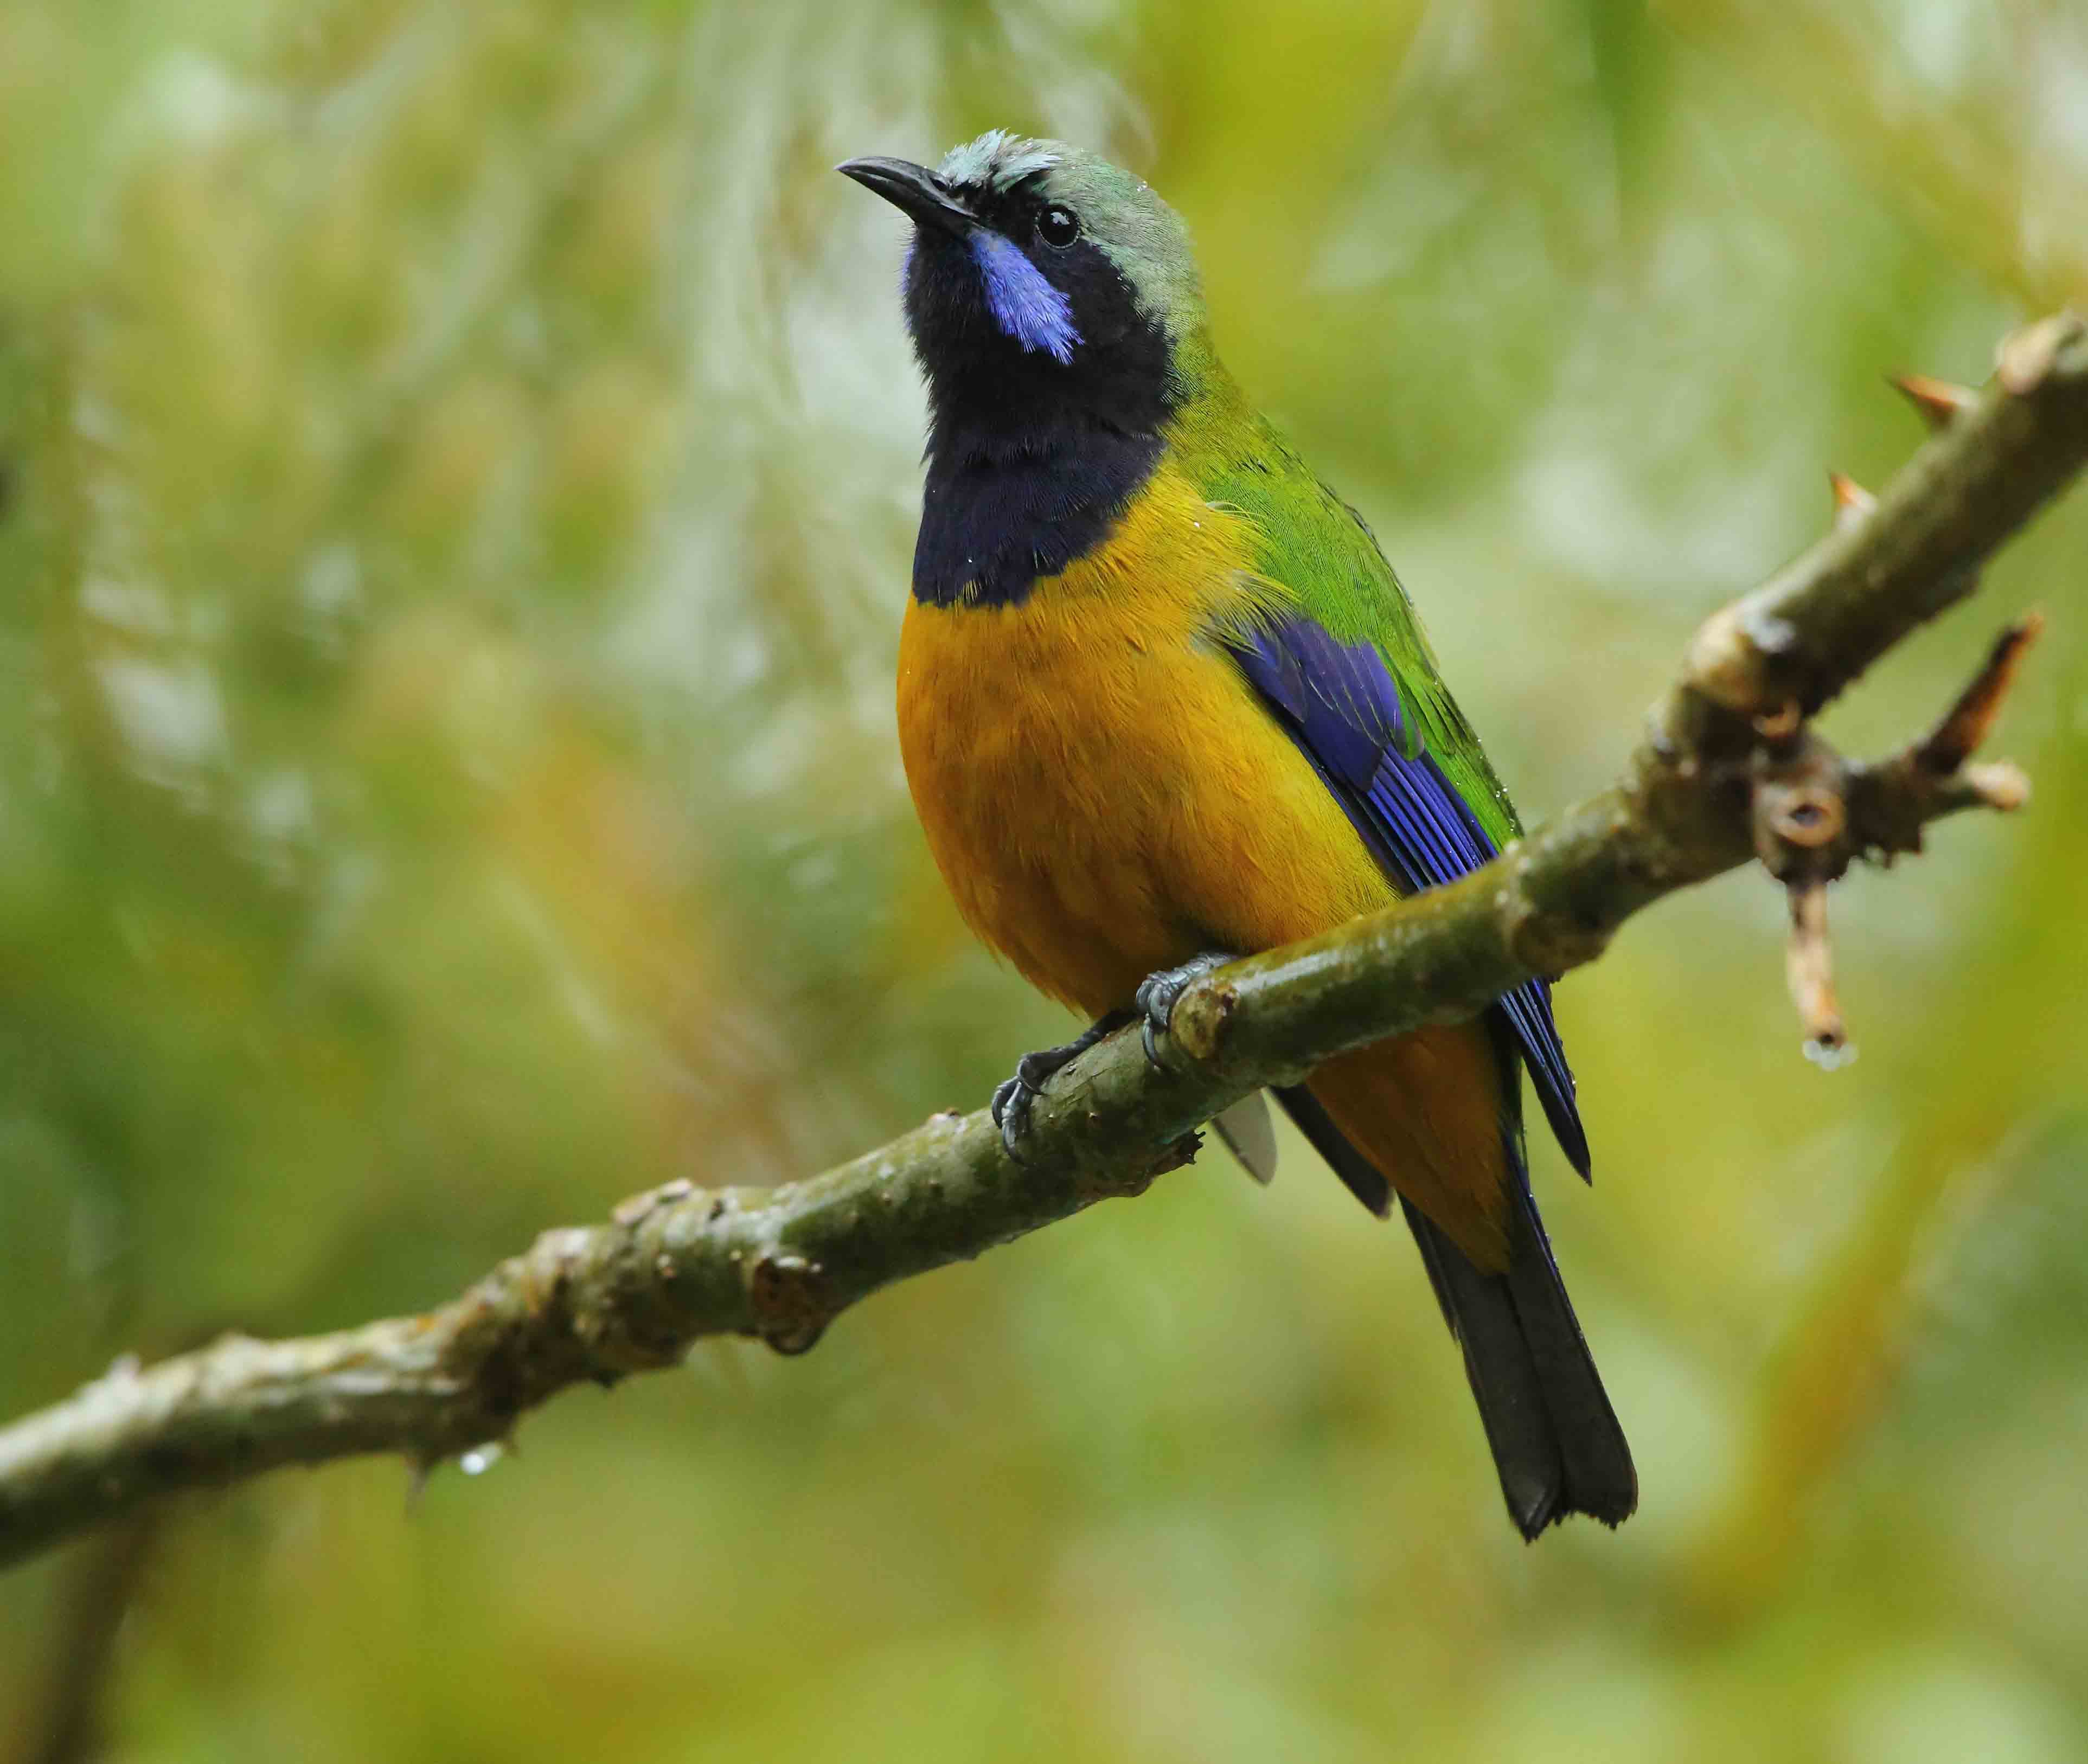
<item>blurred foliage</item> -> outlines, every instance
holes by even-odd
[[[1906,366],[1977,379],[2007,324],[2088,290],[2088,20],[2060,0],[860,0],[857,2],[11,0],[0,27],[0,1407],[47,1402],[126,1348],[159,1352],[216,1329],[313,1330],[434,1301],[532,1234],[674,1174],[755,1183],[810,1171],[986,1088],[1063,1023],[967,942],[923,856],[895,759],[888,681],[915,511],[922,407],[895,304],[896,224],[828,168],[864,151],[924,156],[991,122],[1068,135],[1138,164],[1192,219],[1230,359],[1383,534],[1527,813],[1604,782],[1696,620],[1819,528],[1829,464],[1880,478],[1916,439],[1880,376]],[[1843,988],[1864,1057],[1831,1079],[1802,1063],[1782,985],[1774,891],[1742,876],[1662,908],[1560,995],[1600,1168],[1591,1197],[1547,1153],[1538,1177],[1580,1305],[1641,1459],[1645,1503],[1632,1525],[1516,1544],[1420,1270],[1295,1148],[1266,1196],[1214,1157],[1149,1195],[876,1301],[802,1363],[712,1345],[681,1375],[555,1406],[488,1475],[439,1474],[416,1504],[392,1463],[287,1477],[169,1514],[114,1641],[102,1713],[122,1759],[742,1758],[2065,1760],[2088,1752],[2088,1207],[2087,997],[2088,655],[2077,605],[2088,506],[2078,496],[2005,557],[1978,607],[1912,643],[1834,718],[1854,747],[1898,740],[1936,713],[2002,614],[2044,593],[2056,617],[2000,741],[2038,779],[2029,816],[1944,828],[1923,861],[1839,892]],[[92,1544],[0,1581],[0,1735],[30,1733]]]

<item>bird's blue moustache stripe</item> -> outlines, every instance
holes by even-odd
[[[980,271],[988,310],[1000,330],[1026,351],[1046,352],[1063,365],[1069,364],[1080,337],[1073,322],[1068,298],[1044,276],[1020,248],[1001,234],[981,228],[969,233],[969,247]]]

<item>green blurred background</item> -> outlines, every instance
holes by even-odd
[[[2006,327],[2088,293],[2088,19],[2077,0],[851,0],[821,4],[6,0],[0,55],[0,1412],[49,1402],[126,1350],[160,1353],[223,1330],[310,1331],[434,1303],[541,1229],[673,1177],[759,1184],[819,1168],[987,1087],[1066,1023],[968,942],[924,855],[896,760],[889,682],[917,505],[922,401],[896,312],[897,219],[829,169],[861,152],[926,157],[992,123],[1069,136],[1139,167],[1191,220],[1230,363],[1384,537],[1500,768],[1533,818],[1608,779],[1696,621],[1821,528],[1829,465],[1877,482],[1918,438],[1882,376],[1907,367],[1978,380]],[[276,1476],[0,1578],[0,1758],[91,1755],[50,1732],[58,1706],[93,1706],[108,1755],[130,1760],[1317,1759],[2067,1760],[2088,1754],[2088,1111],[2087,626],[2078,613],[2088,500],[2077,496],[2005,555],[1981,601],[1902,651],[1831,721],[1855,749],[1902,740],[1939,711],[2005,613],[2043,600],[2054,621],[1996,743],[2035,773],[2031,813],[1940,829],[1929,857],[1837,891],[1843,992],[1863,1058],[1832,1077],[1803,1062],[1781,978],[1782,901],[1756,873],[1664,904],[1559,995],[1598,1164],[1589,1194],[1546,1145],[1536,1175],[1581,1309],[1639,1454],[1645,1499],[1628,1527],[1514,1540],[1449,1343],[1409,1245],[1363,1215],[1299,1147],[1266,1194],[1215,1153],[1150,1194],[875,1300],[801,1362],[710,1343],[679,1373],[558,1402],[486,1473],[439,1472],[416,1501],[394,1461]]]

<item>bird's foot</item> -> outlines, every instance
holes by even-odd
[[[1177,967],[1155,972],[1139,985],[1135,994],[1135,1007],[1143,1019],[1142,1037],[1148,1062],[1158,1066],[1157,1038],[1169,1031],[1173,1010],[1182,995],[1192,985],[1217,968],[1239,959],[1233,952],[1213,950],[1202,952]]]
[[[1097,1020],[1089,1029],[1068,1043],[1028,1053],[1018,1061],[1014,1074],[995,1089],[990,1112],[1011,1157],[1016,1155],[1018,1144],[1029,1130],[1031,1108],[1049,1079],[1074,1059],[1131,1020],[1130,1012],[1116,1010]]]

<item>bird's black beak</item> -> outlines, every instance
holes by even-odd
[[[900,159],[866,156],[839,164],[837,170],[896,206],[921,224],[962,237],[978,224],[977,217],[950,193],[949,188],[927,168]]]

